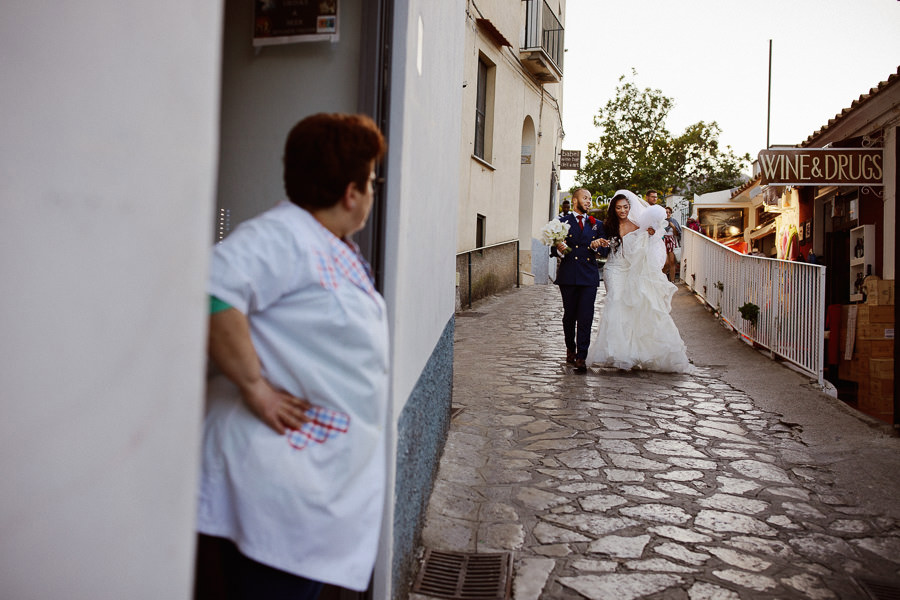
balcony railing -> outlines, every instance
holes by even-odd
[[[524,64],[540,81],[560,82],[563,71],[564,41],[564,30],[553,11],[545,0],[523,0],[526,4],[526,15],[524,43],[520,53]]]
[[[820,386],[824,383],[825,266],[744,255],[686,227],[683,232],[682,278],[693,291],[718,312],[722,319],[745,339],[800,368],[817,379]],[[743,318],[738,308],[750,302],[760,308],[755,324]]]

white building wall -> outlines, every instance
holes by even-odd
[[[384,292],[388,307],[391,330],[392,363],[391,388],[393,427],[389,457],[396,456],[396,423],[402,410],[444,330],[453,317],[455,306],[455,258],[457,201],[459,197],[459,115],[461,110],[462,58],[464,1],[396,0],[393,42],[387,197]],[[375,599],[392,597],[390,580],[393,506],[389,497],[375,579]],[[392,478],[387,487],[393,491],[395,482]],[[395,464],[389,464],[393,478]]]
[[[0,306],[0,392],[4,400],[0,431],[0,594],[5,598],[127,599],[189,599],[192,587],[196,482],[202,406],[206,300],[204,292],[216,170],[221,20],[221,3],[193,0],[123,3],[82,0],[76,3],[6,2],[0,22],[0,110],[0,171],[0,275],[5,284]]]
[[[469,0],[465,31],[465,60],[462,95],[462,144],[460,150],[460,189],[457,252],[475,248],[476,214],[486,216],[485,243],[490,244],[520,239],[521,262],[526,266],[531,264],[531,240],[539,238],[539,230],[549,220],[551,191],[550,184],[553,164],[557,161],[561,140],[562,84],[541,85],[529,76],[518,60],[519,48],[524,30],[524,3],[495,0],[473,2]],[[495,94],[488,101],[493,120],[490,154],[482,161],[473,157],[474,148],[478,61],[481,54],[495,65]],[[528,117],[533,121],[536,137],[533,153],[534,184],[525,196],[520,197],[523,125]],[[513,46],[501,48],[481,31],[474,19],[488,18]],[[521,235],[519,219],[521,202],[529,204],[530,239]],[[565,6],[565,2],[552,4],[561,6],[564,14]]]

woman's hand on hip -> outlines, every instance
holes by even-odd
[[[267,425],[279,434],[284,434],[286,429],[298,429],[311,419],[304,412],[312,406],[307,400],[295,397],[288,393],[274,388],[264,379],[259,379],[253,386],[243,390],[243,397],[249,408]]]
[[[260,362],[252,342],[248,318],[234,307],[211,315],[209,333],[209,352],[211,357],[227,378],[237,385],[245,402],[255,415],[279,434],[284,434],[285,429],[297,429],[305,422],[311,420],[304,413],[311,406],[308,401],[294,397],[284,391],[276,390],[263,376]]]

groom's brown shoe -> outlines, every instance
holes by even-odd
[[[567,349],[566,358],[566,363],[573,364],[576,362],[575,353],[574,351],[568,350]]]
[[[586,372],[587,370],[585,359],[580,358],[575,360],[574,365],[574,372]]]

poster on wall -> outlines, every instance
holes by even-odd
[[[257,47],[262,46],[317,41],[339,41],[338,0],[254,0],[254,23],[253,46]]]
[[[732,209],[716,208],[704,209],[700,208],[698,213],[701,229],[705,235],[714,239],[739,236],[743,235],[744,225],[744,214],[743,209]]]

